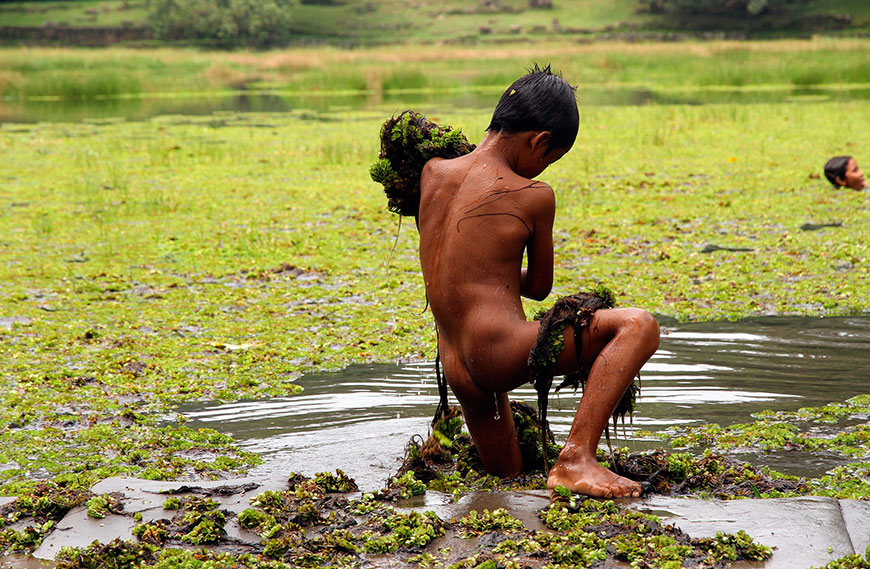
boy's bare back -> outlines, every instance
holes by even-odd
[[[554,191],[546,184],[529,180],[512,171],[500,156],[494,156],[484,143],[475,152],[454,160],[431,160],[423,171],[419,222],[421,263],[429,302],[438,326],[441,354],[447,368],[455,367],[453,359],[459,359],[477,384],[492,391],[506,392],[528,381],[526,361],[538,327],[525,321],[520,295],[543,299],[550,291],[552,280],[552,227],[555,205]],[[521,269],[527,247],[529,268],[526,272]]]

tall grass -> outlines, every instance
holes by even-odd
[[[870,84],[870,40],[821,40],[757,42],[689,42],[677,44],[650,44],[603,43],[585,45],[563,42],[472,48],[443,46],[438,49],[402,46],[349,50],[310,48],[260,53],[251,52],[233,53],[164,49],[156,50],[0,49],[0,95],[14,100],[48,96],[66,99],[82,99],[154,93],[194,92],[254,86],[303,93],[347,91],[372,92],[472,89],[507,85],[533,62],[550,63],[574,84],[646,87],[652,89],[685,88]]]
[[[17,95],[26,98],[45,96],[56,96],[64,99],[75,100],[116,96],[131,93],[140,93],[142,89],[142,84],[139,77],[114,70],[105,68],[94,71],[67,72],[60,70],[52,70],[44,73],[40,73],[20,85]]]
[[[215,55],[180,49],[134,50],[123,48],[98,49],[27,48],[0,48],[0,96],[15,99],[26,99],[36,97],[55,97],[65,99],[84,99],[161,92],[198,91],[224,87],[221,80],[216,81],[207,74],[216,59]]]

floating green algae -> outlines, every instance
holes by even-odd
[[[812,452],[825,451],[851,458],[865,458],[870,456],[870,425],[867,421],[870,416],[870,395],[860,395],[843,402],[834,402],[824,406],[812,408],[802,408],[795,412],[765,411],[755,415],[759,419],[752,423],[736,424],[724,427],[714,424],[676,428],[654,435],[668,441],[672,446],[680,448],[713,448],[721,451],[755,449],[765,452],[782,450]],[[863,420],[860,424],[845,424],[846,420]],[[827,425],[844,423],[833,428]],[[821,423],[819,427],[807,423]]]
[[[870,394],[863,394],[848,399],[844,402],[832,402],[825,406],[801,408],[796,411],[782,411],[766,410],[753,415],[759,419],[769,419],[783,421],[809,421],[821,423],[834,423],[847,419],[870,418]]]
[[[0,462],[14,464],[18,467],[0,472],[0,492],[24,492],[38,483],[27,479],[27,473],[41,468],[53,477],[55,481],[85,490],[103,478],[118,475],[127,475],[156,480],[164,480],[195,476],[206,478],[228,472],[237,472],[260,462],[260,458],[254,454],[239,450],[232,438],[210,429],[192,429],[183,425],[155,426],[153,417],[144,424],[115,419],[101,424],[78,423],[79,428],[8,429],[3,437],[9,444],[0,450]]]

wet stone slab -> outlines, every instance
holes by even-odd
[[[840,500],[840,505],[847,532],[848,531],[855,553],[861,555],[870,547],[870,503],[862,501],[852,500]]]
[[[864,554],[864,549],[857,550],[855,546],[862,542],[866,544],[868,528],[870,528],[870,504],[854,503],[847,506],[850,523],[846,521],[841,502],[833,498],[815,496],[780,499],[755,499],[722,501],[654,496],[643,501],[635,507],[659,516],[663,522],[675,525],[693,537],[713,537],[719,531],[734,533],[743,530],[759,542],[773,549],[773,556],[761,566],[765,569],[798,569],[823,566],[835,559],[858,552]],[[856,534],[853,539],[850,530]]]
[[[119,497],[125,514],[141,513],[141,522],[135,520],[130,516],[109,514],[102,520],[89,519],[85,506],[72,509],[57,525],[55,531],[49,534],[33,555],[41,559],[53,559],[63,546],[86,547],[95,540],[105,544],[116,538],[133,540],[132,529],[140,523],[170,517],[172,513],[162,508],[164,501],[171,496],[206,495],[220,503],[220,509],[236,514],[230,517],[225,528],[230,541],[237,544],[256,544],[260,542],[260,537],[240,527],[237,521],[237,514],[250,507],[250,499],[265,490],[287,490],[287,477],[262,479],[240,479],[216,481],[178,482],[152,481],[121,477],[105,479],[90,489],[96,495],[111,494]]]

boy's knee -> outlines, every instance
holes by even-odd
[[[658,324],[654,317],[647,311],[640,309],[629,309],[630,311],[626,318],[625,326],[638,341],[642,349],[648,352],[648,357],[652,355],[657,349],[659,345],[660,331]]]

